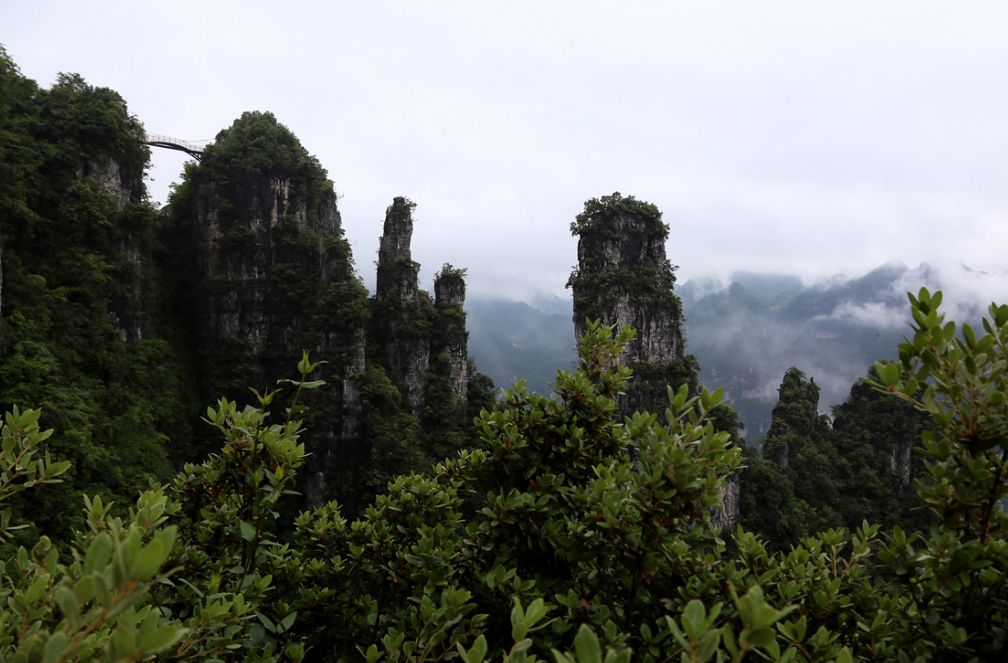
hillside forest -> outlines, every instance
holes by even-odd
[[[0,471],[0,659],[16,661],[155,660],[430,661],[999,660],[1007,638],[1006,515],[1008,305],[992,304],[978,326],[945,320],[941,293],[923,288],[907,297],[908,338],[867,364],[831,417],[821,413],[820,386],[798,366],[783,371],[765,435],[746,440],[739,415],[710,377],[691,349],[675,273],[664,249],[671,230],[654,205],[616,193],[589,200],[570,228],[578,240],[578,263],[570,276],[577,361],[537,394],[523,380],[499,390],[471,359],[464,270],[445,259],[430,293],[421,289],[410,249],[416,202],[396,196],[384,212],[374,294],[364,287],[343,231],[336,194],[322,166],[270,112],[245,112],[188,164],[164,209],[149,203],[143,179],[151,155],[144,128],[118,93],[65,73],[48,89],[25,77],[0,47],[0,409],[3,415]]]

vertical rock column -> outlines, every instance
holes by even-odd
[[[435,304],[439,317],[439,332],[441,348],[436,349],[446,353],[448,357],[448,378],[450,391],[459,412],[464,412],[467,401],[468,371],[467,341],[468,337],[465,326],[466,316],[464,309],[465,291],[464,270],[456,269],[446,263],[435,279]]]
[[[636,337],[624,351],[623,361],[634,370],[634,377],[619,405],[622,413],[629,414],[636,410],[660,410],[666,403],[666,385],[677,386],[685,382],[694,387],[697,381],[695,360],[684,355],[681,303],[673,291],[674,269],[666,257],[665,244],[669,230],[662,221],[660,212],[654,205],[616,194],[588,201],[583,212],[571,226],[572,233],[578,236],[578,265],[567,283],[573,289],[575,334],[578,338],[584,333],[587,320],[598,320],[607,325],[630,326],[636,330]]]
[[[790,461],[791,442],[796,439],[808,439],[814,436],[819,419],[818,408],[820,390],[813,380],[806,380],[805,374],[796,367],[791,367],[786,371],[779,389],[779,399],[772,412],[772,423],[764,443],[764,456],[772,458],[780,469],[787,469]]]
[[[419,264],[411,261],[411,241],[413,230],[412,214],[416,204],[403,197],[396,197],[387,209],[380,241],[377,268],[377,299],[382,302],[397,301],[403,305],[417,301]]]
[[[620,412],[625,415],[638,411],[662,412],[667,404],[667,385],[677,387],[685,383],[694,391],[698,385],[698,366],[694,357],[685,354],[681,302],[672,289],[675,282],[674,268],[667,258],[665,247],[670,228],[662,222],[660,211],[652,204],[615,194],[586,202],[584,211],[571,226],[572,233],[578,236],[578,264],[567,284],[573,291],[575,336],[584,334],[587,320],[598,320],[607,325],[628,326],[635,329],[636,337],[624,351],[623,362],[635,371],[625,394],[618,403]],[[715,522],[723,527],[733,526],[738,516],[738,479],[734,477],[724,483],[719,506],[712,515]]]
[[[359,462],[366,452],[360,440],[361,380],[368,315],[367,290],[353,272],[351,249],[343,233],[335,191],[319,161],[310,156],[294,135],[270,113],[245,113],[208,145],[200,162],[187,169],[184,185],[176,192],[169,210],[181,234],[188,232],[192,241],[178,263],[192,273],[180,282],[190,292],[178,301],[195,319],[194,358],[201,399],[211,402],[222,393],[238,399],[248,395],[247,385],[270,384],[281,376],[289,376],[305,349],[313,359],[323,362],[316,376],[326,384],[310,394],[305,445],[309,455],[302,477],[302,489],[310,504],[319,504],[334,492],[330,477]]]
[[[391,378],[403,394],[411,412],[417,415],[422,408],[430,358],[429,336],[427,332],[418,289],[418,264],[411,259],[410,246],[413,228],[412,213],[416,205],[403,197],[396,197],[387,209],[380,243],[377,270],[376,297],[379,308],[375,330],[381,339],[385,362]]]

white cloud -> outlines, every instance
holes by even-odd
[[[907,326],[907,313],[903,310],[894,308],[882,302],[855,303],[850,301],[839,304],[828,317],[828,319],[843,321],[862,326],[881,329],[901,329]]]
[[[838,272],[858,273],[887,260],[934,263],[945,254],[978,269],[999,269],[1008,240],[1008,191],[1001,180],[1008,169],[1008,67],[1008,40],[1003,39],[1008,7],[999,1],[954,5],[936,2],[765,3],[683,2],[336,3],[198,2],[38,2],[0,5],[4,44],[26,74],[48,85],[59,71],[78,71],[93,83],[117,88],[151,130],[193,139],[212,137],[246,109],[272,110],[317,155],[344,196],[342,210],[358,266],[367,275],[376,248],[384,209],[394,195],[407,194],[419,204],[415,256],[432,273],[445,260],[469,267],[473,289],[560,292],[575,254],[567,226],[586,198],[619,190],[657,203],[674,229],[668,253],[685,278],[740,269],[798,272],[819,277]],[[162,200],[180,165],[175,154],[155,153],[154,197]]]

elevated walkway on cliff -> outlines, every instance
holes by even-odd
[[[208,141],[199,142],[191,141],[187,141],[170,136],[147,134],[145,143],[153,147],[157,147],[184,152],[199,161],[202,157],[205,146]]]

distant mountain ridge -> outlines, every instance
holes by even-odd
[[[483,373],[490,376],[498,387],[509,387],[516,379],[524,379],[531,390],[544,394],[550,392],[558,369],[574,368],[576,357],[570,299],[540,296],[528,302],[494,298],[470,297],[466,303],[467,318],[469,333],[469,352]]]
[[[886,263],[857,278],[838,277],[808,285],[795,275],[736,272],[726,283],[712,278],[691,279],[675,288],[684,305],[687,351],[698,357],[704,384],[723,387],[744,421],[748,443],[755,444],[767,430],[781,379],[788,366],[796,366],[813,378],[822,391],[821,407],[826,408],[843,402],[853,384],[875,360],[895,357],[896,347],[907,331],[908,309],[906,293],[924,287],[945,289],[952,317],[962,321],[978,319],[991,298],[1007,299],[1005,273],[988,274],[965,267],[943,271],[926,264],[913,268],[900,263]],[[475,298],[468,303],[470,350],[478,365],[500,386],[508,386],[517,375],[526,378],[529,387],[544,394],[549,391],[557,369],[570,367],[575,360],[571,301],[563,298],[540,299],[531,303]]]

